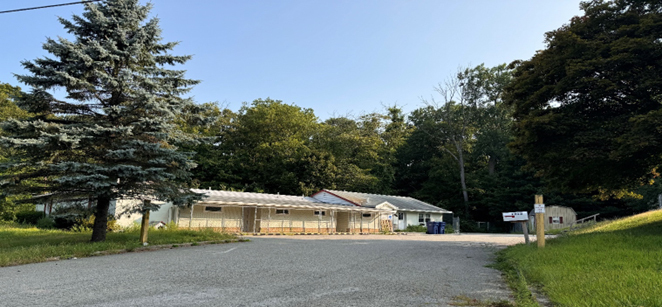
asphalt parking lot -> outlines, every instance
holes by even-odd
[[[479,240],[468,235],[427,236],[423,235],[393,236],[369,235],[358,236],[250,237],[251,242],[216,245],[209,245],[69,260],[0,268],[0,305],[5,306],[446,306],[459,296],[488,300],[509,299],[510,293],[505,286],[498,271],[486,267],[493,259],[494,249],[511,244],[508,235]]]

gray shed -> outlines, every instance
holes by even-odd
[[[569,227],[573,225],[577,219],[577,215],[573,208],[568,207],[564,206],[546,206],[545,209],[544,219],[545,223],[545,230],[558,229]],[[529,224],[531,228],[535,230],[535,214],[533,209],[529,213]]]

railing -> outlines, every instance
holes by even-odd
[[[577,220],[569,227],[573,227],[577,225],[578,224],[582,224],[591,219],[593,219],[593,222],[597,222],[597,216],[601,214],[599,213],[580,219]]]

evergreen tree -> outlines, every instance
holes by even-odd
[[[137,211],[156,209],[159,205],[149,205],[148,200],[170,201],[179,205],[201,198],[184,187],[190,179],[189,170],[195,166],[188,153],[177,151],[176,144],[196,140],[193,136],[175,128],[175,120],[183,112],[190,112],[189,120],[202,111],[190,99],[182,98],[198,81],[186,79],[183,70],[166,69],[166,65],[184,64],[191,56],[177,56],[167,53],[178,43],[161,41],[158,18],[147,19],[151,4],[141,6],[137,0],[106,0],[101,2],[86,4],[83,16],[74,15],[71,21],[59,18],[65,29],[75,37],[73,41],[64,38],[48,39],[43,48],[54,56],[21,63],[29,74],[16,76],[19,80],[33,89],[18,100],[18,106],[32,114],[26,120],[11,119],[3,123],[2,129],[9,135],[1,139],[2,146],[14,148],[19,152],[1,166],[10,171],[22,170],[18,174],[1,178],[8,186],[3,190],[12,194],[28,193],[54,199],[89,198],[96,200],[96,217],[91,241],[105,241],[107,214],[112,198],[138,198],[146,201],[132,210]],[[67,92],[64,100],[55,99],[48,90],[63,89]],[[197,120],[205,121],[204,116],[200,115]]]

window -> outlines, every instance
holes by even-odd
[[[289,210],[287,209],[276,209],[276,214],[281,215],[287,215],[289,214]]]
[[[426,214],[425,215],[425,222],[429,222],[431,221],[431,217],[429,213],[428,213]]]
[[[325,216],[325,211],[314,211],[314,215],[317,216]]]
[[[206,212],[218,212],[220,213],[222,211],[222,207],[214,207],[206,206],[204,210]]]
[[[370,217],[373,215],[370,213],[363,213],[362,216],[365,217]]]
[[[402,212],[398,213],[398,220],[404,220],[404,214],[405,213]]]
[[[552,219],[552,224],[560,224],[560,219],[561,221],[560,217],[550,217],[551,221]]]
[[[420,213],[419,216],[419,223],[423,223],[425,222],[424,218],[424,214],[422,213]]]

